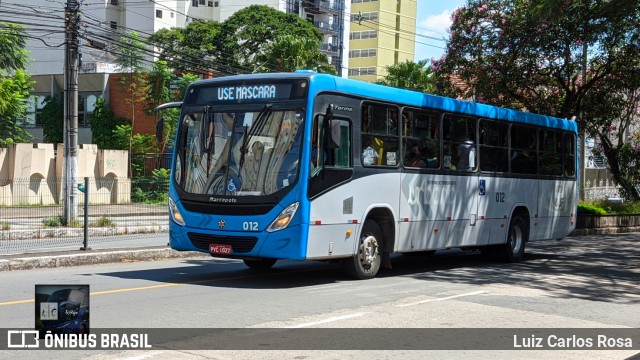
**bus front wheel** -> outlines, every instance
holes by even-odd
[[[260,259],[243,259],[243,261],[247,267],[254,269],[265,270],[270,268],[276,263],[277,259],[269,258],[262,258]]]
[[[382,232],[378,224],[374,221],[367,221],[364,225],[361,234],[356,254],[345,261],[345,268],[349,275],[356,279],[369,279],[375,277],[380,268],[382,260],[382,251],[383,241]]]
[[[512,219],[509,226],[506,243],[500,246],[498,250],[498,254],[502,260],[510,262],[520,262],[524,256],[525,248],[528,237],[528,229],[525,220],[520,216],[516,215]]]

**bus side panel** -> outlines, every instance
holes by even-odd
[[[312,223],[309,227],[309,233],[307,249],[307,260],[316,260],[345,257],[349,257],[353,255],[360,226],[357,224],[342,224],[314,225]]]
[[[477,175],[459,176],[409,173],[403,173],[400,208],[400,234],[394,250],[403,252],[441,249],[449,247],[471,246],[480,244],[486,240],[478,237],[477,222],[477,212],[479,191]]]
[[[486,232],[490,234],[489,240],[483,244],[502,244],[506,242],[506,234],[512,214],[511,213],[516,206],[523,206],[527,208],[529,212],[532,233],[536,231],[534,217],[537,212],[537,206],[538,188],[535,180],[516,178],[506,178],[481,176],[480,181],[482,185],[484,194],[480,196],[479,207],[478,211],[479,223],[482,227],[481,232]]]
[[[310,222],[307,252],[307,258],[344,257],[354,255],[359,236],[362,223],[366,220],[367,211],[373,206],[383,206],[390,209],[396,220],[398,211],[397,207],[399,196],[399,173],[383,173],[381,174],[356,176],[353,180],[321,195],[310,202]],[[330,242],[333,242],[333,252],[329,254]],[[346,234],[351,229],[351,235]],[[321,225],[315,225],[318,221]]]
[[[576,197],[576,182],[569,180],[562,180],[546,180],[540,182],[540,223],[543,230],[536,239],[557,239],[562,238],[570,234],[575,227]]]

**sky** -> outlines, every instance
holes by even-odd
[[[443,55],[446,42],[443,40],[448,38],[447,28],[451,25],[451,13],[457,8],[466,3],[466,0],[417,0],[417,33],[425,36],[416,35],[416,44],[415,61],[426,59],[430,60],[432,58],[438,59]],[[432,37],[440,39],[440,40],[423,37],[426,36]]]

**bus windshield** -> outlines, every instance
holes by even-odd
[[[177,144],[178,148],[174,172],[174,180],[184,192],[196,195],[251,196],[269,195],[292,185],[298,178],[303,128],[304,113],[300,110],[273,110],[270,104],[252,111],[212,111],[210,106],[188,107],[183,110]]]

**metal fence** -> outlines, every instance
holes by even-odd
[[[155,169],[162,169],[160,168],[168,169],[171,167],[172,155],[171,153],[139,153],[135,154],[132,154],[132,160],[131,158],[133,177],[150,177]]]
[[[33,178],[27,179],[0,179],[0,255],[17,254],[32,252],[50,252],[84,247],[86,241],[89,248],[118,247],[114,242],[124,245],[138,247],[167,245],[168,213],[167,207],[168,179],[148,178],[121,179],[117,178],[86,178],[88,201],[85,208],[85,193],[77,191],[78,200],[75,218],[65,218],[63,206],[63,180],[55,178]],[[84,185],[85,179],[79,178],[79,184]]]

